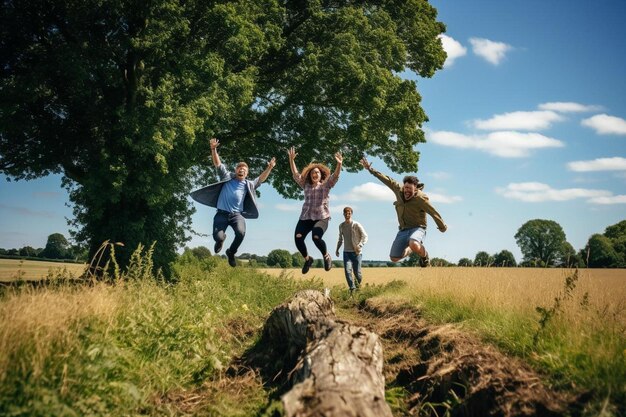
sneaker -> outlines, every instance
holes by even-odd
[[[223,242],[225,241],[216,241],[214,247],[214,254],[216,254],[220,252],[223,246]]]
[[[332,260],[330,255],[329,254],[325,254],[327,255],[324,255],[324,267],[325,271],[330,271],[330,270],[332,267]]]
[[[419,262],[420,267],[426,267],[430,266],[430,260],[428,254],[427,252],[425,257],[420,257]]]
[[[225,253],[227,256],[229,265],[232,267],[236,267],[237,264],[236,261],[234,254],[230,249],[227,249]]]
[[[311,257],[309,257],[307,261],[306,258],[303,266],[302,269],[302,274],[306,274],[308,272],[314,261],[315,260]]]

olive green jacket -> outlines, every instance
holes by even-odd
[[[421,227],[426,228],[427,224],[426,214],[430,215],[436,223],[439,230],[445,232],[447,227],[440,215],[437,211],[430,203],[427,195],[420,190],[417,191],[415,196],[409,200],[405,200],[403,192],[403,185],[389,177],[370,167],[370,172],[393,191],[396,198],[394,204],[397,214],[400,230]]]

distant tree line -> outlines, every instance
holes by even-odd
[[[46,244],[44,248],[34,248],[30,246],[25,246],[18,249],[15,248],[9,249],[0,248],[0,256],[6,257],[33,258],[56,260],[64,260],[87,261],[87,250],[77,245],[71,245],[62,233],[54,233],[48,236]]]
[[[473,259],[463,257],[456,264],[437,257],[431,259],[431,266],[447,267],[452,266],[471,267],[563,267],[626,268],[626,220],[606,228],[603,234],[592,234],[585,247],[577,252],[567,240],[562,228],[556,221],[535,219],[523,224],[514,236],[524,258],[519,264],[511,251],[505,249],[493,254],[483,251],[478,252]],[[36,248],[25,246],[19,249],[0,249],[0,256],[87,261],[87,250],[79,246],[71,245],[61,233],[55,233],[48,236],[45,248]],[[298,251],[292,253],[285,249],[274,249],[266,256],[244,253],[238,256],[240,263],[253,267],[301,268],[305,260]],[[419,263],[419,256],[412,254],[400,263],[376,260],[363,260],[363,267],[416,267]],[[201,246],[194,248],[185,248],[185,253],[200,259],[210,258],[212,254],[208,248]],[[316,259],[313,268],[323,268],[322,259]],[[334,260],[332,264],[336,267],[343,267],[342,260]]]

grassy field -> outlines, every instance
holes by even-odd
[[[225,377],[230,362],[257,341],[262,324],[271,310],[299,289],[332,287],[331,296],[354,307],[368,295],[399,299],[420,307],[424,318],[433,323],[451,323],[499,347],[503,352],[520,357],[548,377],[554,388],[592,393],[591,407],[583,415],[621,416],[618,410],[626,407],[626,270],[579,270],[504,268],[364,268],[364,290],[350,300],[341,267],[328,272],[316,268],[304,277],[298,270],[230,268],[224,260],[214,257],[201,261],[184,254],[174,267],[179,280],[175,285],[156,281],[144,263],[113,284],[96,283],[90,286],[61,285],[45,288],[19,287],[0,290],[0,415],[29,416],[90,415],[130,415],[267,416],[276,404],[276,397],[251,373]],[[407,283],[379,290],[381,284],[397,280]]]
[[[12,281],[16,279],[33,280],[43,279],[50,276],[55,276],[60,274],[67,276],[78,277],[83,273],[87,265],[83,264],[37,261],[10,259],[0,259],[0,281]]]
[[[535,312],[535,307],[549,305],[563,288],[565,278],[573,274],[573,270],[549,268],[491,268],[469,267],[394,268],[363,268],[363,285],[380,285],[395,280],[401,280],[407,282],[409,288],[416,294],[431,296],[452,296],[459,302],[525,312]],[[581,299],[586,294],[586,303],[596,308],[603,309],[610,305],[617,312],[621,311],[621,318],[626,320],[626,269],[581,269],[572,297]],[[337,286],[347,288],[343,268],[334,268],[328,272],[321,269],[312,269],[306,276],[301,274],[300,269],[262,269],[263,272],[276,276],[283,274],[297,279],[315,277],[320,279],[329,287]]]
[[[551,375],[554,386],[566,389],[575,387],[601,391],[608,405],[613,401],[623,404],[626,400],[626,269],[588,269],[578,270],[527,268],[456,268],[363,268],[363,284],[367,286],[388,283],[395,280],[407,282],[407,286],[394,296],[420,307],[425,318],[436,324],[453,323],[495,345],[505,352],[522,358],[543,373]],[[345,295],[347,288],[342,268],[333,268],[329,273],[317,268],[306,274],[321,278],[326,286],[335,286],[334,291]],[[267,274],[292,277],[296,281],[304,277],[299,270],[264,269]]]

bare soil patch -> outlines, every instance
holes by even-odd
[[[405,415],[494,416],[557,416],[577,414],[576,400],[572,395],[550,389],[544,382],[543,378],[518,359],[509,357],[451,325],[437,326],[430,325],[421,318],[419,309],[402,303],[373,298],[364,301],[358,307],[358,314],[347,312],[350,320],[379,334],[383,341],[385,360],[384,371],[388,387],[402,387],[407,391]]]

